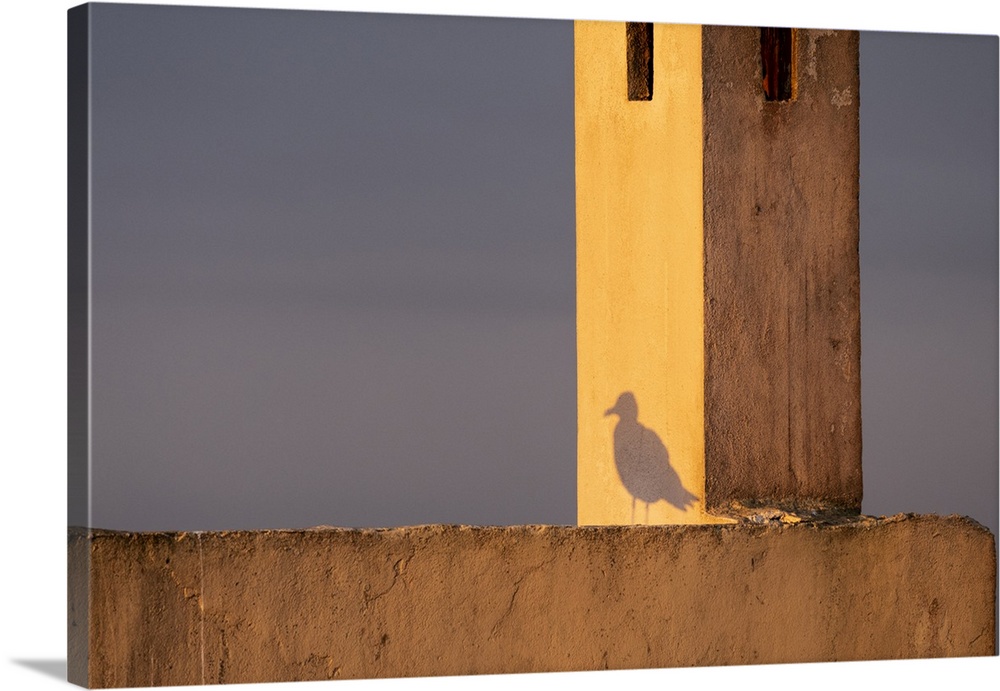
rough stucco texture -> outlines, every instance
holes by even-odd
[[[842,524],[483,528],[435,526],[381,530],[327,529],[216,533],[122,533],[102,531],[71,534],[70,556],[86,568],[79,545],[89,540],[92,561],[89,679],[72,679],[96,687],[302,680],[893,658],[994,654],[995,548],[991,534],[974,522],[956,517],[900,516],[888,519],[861,518]]]
[[[723,510],[730,501],[792,507],[820,505],[859,510],[861,502],[860,331],[858,247],[858,32],[797,30],[794,44],[796,97],[787,102],[766,102],[762,82],[759,29],[705,26],[702,35],[703,59],[706,499],[709,510]]]

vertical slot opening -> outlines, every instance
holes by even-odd
[[[653,24],[629,22],[626,26],[627,62],[627,78],[628,100],[633,101],[648,101],[652,99],[653,87]]]
[[[763,90],[767,101],[786,101],[793,100],[795,83],[794,46],[795,32],[789,28],[761,28],[760,32],[762,77]]]

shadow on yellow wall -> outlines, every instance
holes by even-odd
[[[631,523],[635,523],[636,499],[646,504],[646,523],[649,523],[649,505],[662,500],[685,512],[700,498],[684,487],[677,472],[671,464],[667,448],[656,432],[638,422],[638,406],[634,393],[627,391],[620,394],[614,406],[605,411],[605,416],[617,415],[619,419],[614,429],[613,438],[614,461],[621,483],[632,496],[632,514]]]

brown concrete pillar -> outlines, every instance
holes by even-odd
[[[797,30],[788,32],[791,86],[788,100],[768,100],[763,86],[762,29],[707,26],[703,28],[705,368],[706,498],[709,510],[725,511],[730,503],[861,510],[860,317],[858,246],[859,81],[857,32]]]

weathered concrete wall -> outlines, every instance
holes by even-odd
[[[994,654],[995,548],[991,533],[972,521],[955,517],[901,516],[889,519],[855,519],[839,524],[680,526],[474,528],[437,526],[380,530],[315,530],[214,533],[136,534],[99,531],[71,536],[71,558],[79,560],[88,541],[92,564],[89,679],[72,679],[96,687],[326,679],[949,656]]]
[[[703,27],[705,328],[706,500],[710,510],[724,509],[731,500],[764,505],[806,506],[813,504],[861,509],[860,329],[858,247],[858,33],[799,30],[795,41],[797,97],[787,102],[766,102],[762,85],[759,29],[707,26]]]
[[[89,605],[91,589],[90,546],[86,538],[86,530],[82,528],[71,528],[69,532],[67,567],[67,679],[79,684],[85,684],[88,677],[90,640],[89,631],[92,625],[90,618]]]
[[[626,27],[623,22],[576,22],[575,29],[578,429],[578,523],[591,524],[716,522],[737,502],[745,505],[861,509],[860,318],[858,247],[858,33],[802,30],[794,31],[793,100],[766,102],[762,81],[760,28],[653,25],[651,100],[629,101],[627,92]]]

